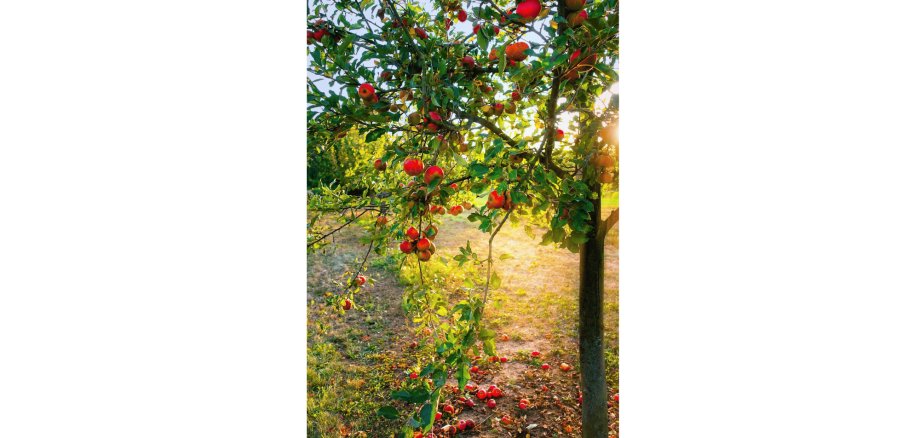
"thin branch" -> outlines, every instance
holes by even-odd
[[[359,218],[370,210],[365,210],[342,225],[317,239],[314,240],[308,243],[308,247],[313,245],[323,240],[338,231],[354,222]]]

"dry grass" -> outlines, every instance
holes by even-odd
[[[506,392],[497,409],[490,411],[481,404],[461,415],[482,425],[473,433],[465,432],[464,436],[500,437],[517,436],[516,429],[531,424],[538,424],[530,432],[531,436],[577,436],[580,416],[577,401],[577,308],[578,254],[550,246],[538,246],[539,239],[530,239],[522,228],[506,225],[495,239],[495,267],[502,279],[502,286],[492,292],[484,320],[509,340],[498,343],[499,354],[512,360],[505,364],[479,363],[483,373],[474,377],[476,384],[496,384]],[[315,359],[308,372],[311,436],[357,436],[356,431],[378,431],[368,436],[388,436],[380,431],[397,429],[400,422],[380,419],[374,415],[375,407],[387,402],[388,393],[404,380],[405,369],[416,365],[407,344],[415,338],[400,307],[403,287],[394,269],[402,255],[389,259],[376,258],[369,276],[375,281],[360,296],[361,312],[340,313],[334,307],[323,304],[323,294],[330,288],[331,280],[345,270],[366,247],[357,242],[361,229],[351,227],[339,236],[334,250],[308,256],[310,296],[313,300],[308,307],[308,355]],[[605,266],[605,318],[607,330],[608,383],[612,394],[618,391],[618,299],[618,257],[615,227],[608,236]],[[469,239],[472,249],[484,257],[487,252],[487,237],[463,217],[446,216],[437,237],[438,255],[450,259]],[[504,428],[492,422],[505,413],[515,418],[515,428]],[[455,270],[456,265],[433,261],[428,264],[431,270]],[[533,406],[524,414],[514,407],[519,399],[527,397]],[[610,411],[615,432],[619,411],[614,403]],[[566,374],[557,368],[563,361],[576,368]],[[530,358],[530,351],[539,351],[544,354],[540,361]],[[552,368],[545,372],[538,367],[544,361]],[[462,283],[462,274],[448,280]],[[574,428],[572,433],[565,432],[566,425]]]

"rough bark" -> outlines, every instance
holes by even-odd
[[[598,195],[594,202],[594,210],[591,216],[592,231],[587,242],[581,246],[580,254],[579,337],[582,402],[582,437],[588,438],[608,437],[607,392],[604,357],[603,281],[604,277],[604,238],[606,231],[601,218],[600,184],[595,181],[590,183],[593,192]]]

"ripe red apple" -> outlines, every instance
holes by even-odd
[[[416,341],[412,341],[409,345],[409,347],[413,349],[418,347],[418,342]]]
[[[506,357],[502,357],[499,359],[501,363],[506,363],[508,360],[508,358]]]
[[[505,53],[510,60],[518,61],[522,61],[526,59],[528,55],[524,52],[529,49],[529,45],[525,42],[518,42],[510,44],[506,47]]]
[[[433,133],[438,131],[438,126],[434,123],[427,123],[427,124],[425,127],[428,131]]]
[[[424,29],[417,27],[415,29],[415,33],[417,37],[423,40],[429,39],[428,38],[428,36]]]
[[[416,372],[412,372],[409,374],[409,378],[412,379],[416,379],[418,378],[418,374]]]
[[[420,234],[418,230],[414,227],[411,226],[406,230],[405,234],[409,240],[415,241],[419,239]]]
[[[345,298],[342,304],[343,309],[346,310],[346,311],[351,309],[353,305],[352,300]]]
[[[419,250],[417,253],[419,260],[424,262],[430,260],[432,253],[430,250]]]
[[[531,356],[535,358],[540,357],[541,353],[538,351],[533,351],[531,354]]]
[[[544,370],[549,370],[550,366],[548,363],[544,363],[541,365],[541,369]]]
[[[570,371],[572,368],[572,366],[564,362],[560,364],[560,370],[565,371]]]
[[[556,141],[560,141],[563,140],[564,136],[564,131],[560,129],[557,129],[555,136]]]
[[[409,158],[404,161],[403,166],[404,170],[408,175],[412,176],[416,176],[422,173],[424,169],[424,166],[421,160],[413,158]]]
[[[356,282],[358,286],[363,286],[366,282],[366,277],[362,275],[360,275],[356,277]]]
[[[565,0],[565,6],[569,9],[573,10],[577,10],[581,9],[585,6],[586,0]]]
[[[470,392],[472,392],[476,390],[477,389],[477,385],[471,382],[468,382],[465,387],[466,390]]]
[[[479,370],[478,366],[473,366],[470,368],[470,372],[473,373],[478,373],[479,371]]]
[[[525,410],[529,407],[529,401],[526,399],[521,399],[518,406],[520,409]]]
[[[449,213],[452,215],[456,216],[460,214],[463,210],[462,206],[461,206],[457,205],[459,206],[454,206],[450,208]]]
[[[588,17],[588,13],[584,10],[580,10],[580,11],[569,13],[567,17],[568,24],[572,27],[577,27],[581,25]]]
[[[487,396],[487,394],[485,390],[479,389],[476,394],[477,398],[481,400],[485,399]]]
[[[370,99],[375,93],[375,89],[371,84],[365,83],[359,86],[358,91],[358,95],[363,99]]]
[[[486,205],[489,209],[493,209],[500,208],[504,205],[505,199],[504,195],[497,194],[499,193],[494,190],[489,194]]]
[[[455,426],[457,430],[461,432],[465,430],[466,428],[466,422],[464,421],[458,421],[458,422]]]
[[[380,171],[384,171],[386,169],[387,165],[387,164],[380,159],[376,159],[373,164],[373,166],[376,170]]]
[[[497,406],[497,402],[493,399],[489,399],[486,403],[486,406],[491,409],[493,409]]]
[[[473,32],[474,34],[478,34],[479,30],[481,29],[481,25],[478,24],[473,27]]]
[[[425,250],[429,250],[431,246],[431,242],[429,239],[422,237],[417,243],[416,248],[420,251]]]
[[[473,68],[475,65],[475,61],[473,57],[468,55],[461,58],[461,63],[467,68]]]
[[[453,406],[451,405],[445,405],[443,409],[444,412],[448,414],[453,414],[455,410]]]
[[[570,64],[571,63],[577,60],[581,55],[581,51],[580,49],[576,49],[572,54],[569,59]]]
[[[467,15],[466,11],[461,9],[458,13],[457,16],[459,21],[461,22],[465,22],[467,18]]]
[[[436,421],[441,419],[442,418],[442,414],[439,410],[437,413],[436,411],[435,419]]]
[[[512,424],[513,421],[509,416],[505,415],[506,416],[502,416],[501,421],[502,424],[508,425]]]
[[[619,395],[620,394],[616,393],[613,398],[615,402],[619,403]]]
[[[527,21],[535,19],[539,14],[542,8],[542,6],[538,0],[526,0],[518,5],[515,12]]]
[[[438,182],[444,177],[444,173],[442,169],[438,166],[432,164],[425,172],[424,177],[424,181],[426,184],[430,184],[433,182]]]
[[[511,97],[513,101],[519,101],[521,100],[521,96],[520,92],[516,91],[514,91],[511,93]]]
[[[464,402],[467,407],[471,408],[475,406],[475,402],[471,399],[466,399],[465,402]]]
[[[451,183],[449,186],[450,189],[455,191],[459,190],[459,187],[457,183]]]
[[[407,254],[411,253],[414,250],[412,242],[411,242],[407,240],[402,242],[399,246],[400,251]]]
[[[475,423],[473,420],[469,419],[467,420],[466,421],[466,428],[470,430],[474,429],[475,425]]]
[[[502,389],[496,388],[490,392],[490,397],[499,398],[500,398],[504,395],[503,394],[501,390]]]
[[[504,105],[501,103],[495,103],[493,106],[493,111],[495,114],[500,116],[503,113],[504,109]]]

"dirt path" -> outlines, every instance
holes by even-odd
[[[498,385],[505,393],[494,410],[487,409],[483,402],[457,416],[461,419],[472,419],[480,426],[473,432],[464,432],[462,436],[500,437],[517,436],[577,436],[580,417],[578,408],[577,311],[578,255],[557,247],[537,245],[544,230],[534,229],[535,239],[528,237],[523,227],[506,224],[494,241],[495,268],[501,277],[503,285],[491,294],[485,318],[499,333],[498,354],[509,358],[505,364],[482,362],[472,381],[481,386]],[[360,298],[361,312],[335,313],[333,306],[322,305],[323,294],[331,287],[331,280],[350,267],[367,247],[357,241],[364,231],[350,227],[337,237],[334,251],[308,255],[308,281],[312,302],[308,309],[310,351],[336,349],[337,355],[330,354],[322,368],[328,374],[307,380],[321,382],[324,388],[308,390],[308,398],[327,395],[331,384],[339,388],[338,402],[354,396],[368,405],[351,410],[314,403],[311,407],[315,427],[338,427],[338,435],[321,434],[309,436],[361,436],[357,431],[366,431],[367,436],[390,436],[379,433],[381,424],[369,410],[376,402],[385,404],[394,380],[404,378],[402,370],[415,364],[408,344],[414,339],[401,308],[402,288],[395,273],[384,269],[385,263],[370,263],[369,275],[376,283],[367,287]],[[616,425],[618,412],[612,396],[616,391],[618,351],[617,321],[618,317],[618,252],[615,244],[616,232],[612,230],[607,239],[605,267],[605,315],[608,355],[608,382],[611,391],[611,422]],[[469,240],[472,249],[484,257],[487,252],[487,237],[463,216],[446,217],[437,237],[438,255],[450,258]],[[336,372],[344,372],[364,381],[357,383],[332,376]],[[517,402],[526,397],[532,405],[526,412],[518,410]],[[469,394],[445,395],[446,400],[459,408],[458,398]],[[497,422],[505,414],[515,421],[512,426],[503,426]],[[564,373],[559,366],[564,362],[576,368]],[[539,359],[530,358],[533,350],[542,353]],[[542,362],[551,365],[549,370],[540,369]]]

